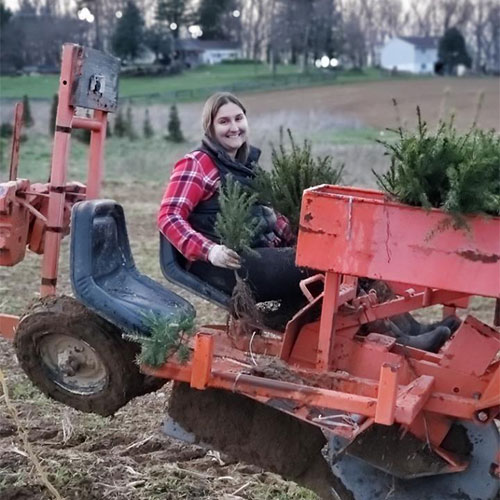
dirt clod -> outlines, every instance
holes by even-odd
[[[323,498],[328,499],[338,498],[330,491],[335,488],[342,499],[350,498],[349,494],[338,479],[332,473],[321,452],[326,440],[320,429],[272,408],[240,395],[221,390],[210,389],[199,391],[192,389],[186,384],[175,384],[169,406],[169,415],[187,430],[194,433],[199,441],[208,444],[238,460],[254,464],[298,482],[311,489]]]

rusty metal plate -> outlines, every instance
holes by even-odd
[[[442,228],[445,222],[450,220],[447,214],[437,209],[426,210],[388,200],[382,192],[360,188],[324,185],[305,190],[303,196],[296,262],[300,266],[322,271],[329,271],[347,275],[407,283],[413,285],[497,298],[500,296],[500,217],[472,215],[464,216],[468,229]]]
[[[76,72],[71,102],[71,106],[105,111],[108,112],[113,112],[117,109],[118,95],[118,80],[120,68],[120,60],[110,55],[91,48],[83,47],[79,55],[78,68]]]

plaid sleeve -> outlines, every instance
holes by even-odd
[[[276,211],[277,220],[274,229],[275,234],[280,238],[282,246],[286,246],[293,245],[295,241],[295,237],[291,229],[289,221],[285,216],[277,212]]]
[[[215,192],[219,179],[218,171],[211,161],[207,161],[208,157],[199,151],[186,156],[177,163],[174,168],[162,199],[157,218],[157,223],[160,230],[171,243],[189,260],[208,260],[208,252],[216,244],[193,229],[187,220],[190,214],[198,203],[211,197]]]

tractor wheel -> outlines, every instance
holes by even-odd
[[[16,332],[15,347],[19,363],[30,379],[42,392],[56,400],[81,411],[107,416],[111,415],[133,398],[159,388],[166,381],[143,375],[134,361],[138,346],[122,339],[120,330],[88,309],[73,298],[63,296],[46,298],[36,303],[21,320]]]

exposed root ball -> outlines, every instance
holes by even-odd
[[[256,305],[255,299],[249,284],[235,272],[236,283],[233,289],[230,306],[231,313],[233,316],[250,324],[256,324],[261,323],[261,314]]]

